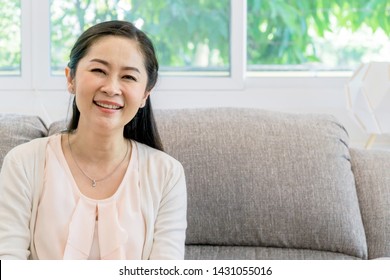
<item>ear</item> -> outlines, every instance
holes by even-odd
[[[141,102],[140,107],[141,108],[143,108],[146,104],[146,102],[150,94],[150,91],[146,91],[148,92],[145,92],[145,94]]]
[[[67,81],[67,86],[68,90],[71,94],[75,94],[74,85],[74,79],[71,75],[71,69],[68,67],[66,67],[65,70],[65,74]]]

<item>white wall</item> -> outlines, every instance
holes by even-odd
[[[248,79],[243,89],[227,90],[162,90],[157,88],[152,94],[154,108],[159,109],[193,108],[216,107],[235,107],[254,108],[297,113],[321,113],[334,115],[346,128],[350,135],[351,146],[363,147],[368,137],[360,128],[346,109],[346,102],[344,90],[344,85],[349,78],[341,78],[334,80],[326,80],[309,81],[298,78],[285,80],[269,78],[264,81],[257,79]],[[0,113],[16,113],[32,115],[38,115],[47,123],[66,118],[70,97],[69,93],[65,89],[61,90],[42,90],[38,91],[2,90],[0,94],[3,98],[0,107]],[[382,136],[377,138],[373,148],[390,148],[390,138]]]

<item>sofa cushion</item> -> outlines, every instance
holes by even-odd
[[[29,141],[33,139],[46,136],[47,132],[47,128],[43,122],[40,118],[36,116],[32,116],[11,114],[0,114],[0,134],[2,138],[0,142],[0,169],[5,155],[14,147],[18,145]]]
[[[257,259],[278,260],[286,260],[290,259],[297,260],[346,260],[357,259],[359,258],[339,253],[335,253],[327,251],[320,251],[301,249],[262,247],[234,246],[221,246],[199,245],[187,245],[185,251],[185,259],[190,260],[253,260]]]
[[[332,116],[290,114],[251,109],[212,108],[214,109],[192,109],[156,111],[156,120],[166,151],[183,163],[186,173],[188,196],[188,226],[186,243],[190,245],[253,246],[261,247],[294,248],[334,252],[361,258],[367,258],[367,246],[351,167],[347,132]]]

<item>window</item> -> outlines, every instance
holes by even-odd
[[[102,21],[115,19],[131,21],[139,28],[148,33],[154,42],[159,60],[161,72],[166,75],[199,75],[228,76],[230,67],[229,42],[230,0],[199,0],[187,1],[169,0],[165,1],[157,0],[110,0],[106,1],[92,0],[65,1],[57,0],[52,0],[50,8],[51,36],[51,73],[63,75],[63,70],[68,60],[69,51],[80,33],[92,25]]]
[[[378,60],[390,60],[390,42],[389,38],[390,30],[390,6],[388,1],[369,1],[365,0],[347,1],[330,0],[326,1],[309,1],[305,0],[283,1],[272,1],[248,0],[248,43],[247,48],[248,70],[257,71],[305,71],[309,73],[321,71],[350,71],[356,69],[360,63]]]
[[[0,51],[0,76],[21,76],[21,9],[19,0],[2,0],[0,7]]]
[[[291,87],[303,85],[295,81],[289,84],[272,81],[269,77],[280,78],[302,76],[309,77],[327,75],[335,81],[341,72],[346,77],[362,62],[374,60],[390,60],[390,2],[378,0],[330,1],[285,0],[147,0],[43,0],[39,1],[23,0],[2,0],[0,6],[0,76],[2,89],[45,90],[65,90],[63,70],[68,61],[70,49],[81,32],[93,24],[110,19],[128,20],[150,35],[155,44],[160,64],[161,79],[158,84],[158,90],[241,90],[262,85],[268,88],[280,86]],[[312,85],[317,86],[318,80],[314,80]],[[338,78],[337,87],[342,82]]]

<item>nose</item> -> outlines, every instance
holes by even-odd
[[[119,95],[122,93],[121,89],[120,84],[115,78],[111,77],[112,78],[107,78],[104,84],[101,89],[101,90],[109,96]]]

